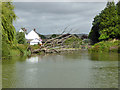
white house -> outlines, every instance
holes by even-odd
[[[34,40],[30,41],[30,45],[32,45],[41,44],[42,46],[42,42],[38,39],[32,39]]]
[[[35,30],[35,29],[31,31],[27,34],[26,33],[27,30],[24,28],[22,29],[20,29],[19,32],[24,32],[25,33],[25,37],[28,42],[31,44],[29,45],[41,44],[42,46],[42,40],[39,36]]]
[[[40,39],[39,35],[37,34],[35,30],[33,30],[27,34],[26,37],[27,40]]]

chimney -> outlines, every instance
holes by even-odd
[[[36,31],[35,27],[34,30],[35,31]]]
[[[21,28],[24,32],[28,30],[24,28],[23,28]]]
[[[27,31],[27,29],[24,30]]]

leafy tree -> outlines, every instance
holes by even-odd
[[[118,13],[119,21],[120,21],[120,0],[116,5],[117,15]],[[120,22],[117,23],[119,23],[120,25]]]
[[[39,34],[39,36],[42,38],[40,39],[45,39],[47,38],[43,35]]]
[[[7,42],[11,44],[15,43],[15,33],[16,31],[13,25],[13,20],[17,19],[16,18],[16,16],[14,12],[14,7],[11,2],[2,2],[2,13],[1,17],[2,21],[1,26],[2,24],[2,35],[5,39],[6,37]],[[3,37],[2,39],[4,40]]]
[[[26,41],[24,32],[17,32],[16,35],[17,42],[20,44],[25,44]]]
[[[114,2],[108,2],[106,8],[101,12],[100,17],[100,27],[99,25],[100,31],[99,30],[100,34],[99,40],[105,40],[111,38],[116,38],[117,37],[118,29],[118,25],[117,27],[118,23],[118,17],[115,4]]]
[[[82,41],[84,39],[88,39],[88,36],[84,34],[81,36]]]
[[[93,23],[91,24],[93,25],[90,33],[89,34],[88,38],[90,38],[91,39],[93,44],[99,41],[99,39],[98,39],[100,36],[99,31],[100,19],[100,15],[97,15],[94,19]]]
[[[120,1],[116,4],[116,8],[118,16],[118,26],[119,32],[118,30],[119,33],[117,38],[120,38]]]
[[[120,35],[120,0],[117,4],[116,6],[114,2],[108,2],[104,10],[102,10],[100,14],[95,17],[93,22],[92,25],[93,25],[91,30],[89,34],[89,37],[92,41],[94,43],[98,42],[102,40],[115,39],[113,38],[119,39]]]
[[[52,34],[50,38],[54,38],[58,36],[56,34]]]
[[[1,23],[2,37],[2,56],[8,56],[10,54],[10,50],[11,44],[12,46],[15,42],[16,41],[15,36],[16,31],[13,25],[13,20],[17,19],[16,18],[16,16],[14,12],[14,7],[11,2],[2,2],[1,18]]]

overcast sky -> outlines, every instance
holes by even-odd
[[[72,32],[70,33],[80,33],[78,34],[84,33],[88,34],[92,26],[92,22],[94,17],[98,14],[105,8],[106,4],[106,2],[81,2],[77,3],[71,2],[72,3],[66,2],[14,2],[15,8],[15,12],[18,17],[16,21],[15,20],[14,25],[17,31],[22,27],[25,27],[28,31],[28,32],[35,28],[38,33],[46,35],[47,34],[51,34],[55,33],[58,34],[62,32],[65,27],[69,26],[66,31],[67,32],[72,29]]]

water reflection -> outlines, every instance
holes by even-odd
[[[35,63],[37,63],[41,61],[39,57],[37,56],[35,57],[33,57],[26,59],[26,62]]]
[[[89,52],[90,59],[96,61],[118,61],[119,59],[118,60],[119,56],[119,53],[112,53],[114,52],[109,53],[105,52],[107,53],[101,53],[91,52],[90,54]]]
[[[7,60],[4,60],[2,63],[2,73],[3,87],[6,88],[117,88],[118,84],[118,58],[119,58],[117,53],[110,54],[110,53],[105,54],[95,53],[89,53],[85,51],[80,51],[82,52],[75,52],[71,54],[67,53],[61,54],[48,54],[44,56],[35,56],[28,58],[15,57],[11,59]]]

